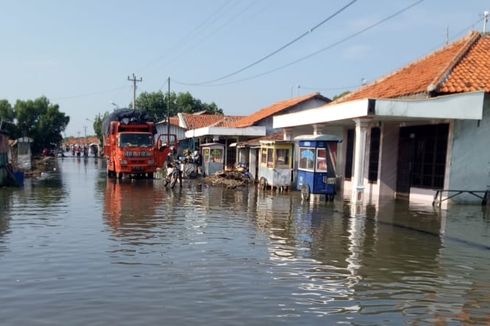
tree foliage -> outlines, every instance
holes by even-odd
[[[170,116],[175,116],[178,112],[189,113],[193,113],[202,111],[206,111],[212,114],[223,114],[223,111],[214,102],[210,103],[206,103],[194,97],[188,92],[183,92],[176,94],[175,92],[171,92],[169,96],[161,91],[156,92],[144,92],[139,95],[136,100],[136,108],[147,111],[151,117],[158,121],[167,118],[167,100],[170,99],[170,103],[169,107],[170,111]]]
[[[109,112],[105,112],[103,115],[99,114],[95,116],[93,123],[93,128],[96,135],[99,141],[99,144],[103,144],[103,134],[102,129],[103,121],[109,114]]]
[[[28,101],[17,100],[13,108],[7,100],[0,100],[0,119],[10,123],[10,129],[7,129],[11,138],[17,138],[22,136],[26,136],[33,139],[32,149],[34,153],[39,153],[44,148],[51,148],[60,144],[62,140],[62,134],[69,122],[69,117],[62,112],[60,113],[58,104],[51,104],[46,97],[41,97],[34,100],[26,100]]]

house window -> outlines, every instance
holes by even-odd
[[[300,148],[300,157],[299,168],[305,170],[309,170],[313,171],[314,168],[315,156],[314,148]]]
[[[319,172],[327,172],[327,150],[324,148],[318,148],[317,150],[316,163],[317,163],[316,167],[316,171]]]
[[[355,129],[349,129],[347,132],[346,156],[345,167],[345,171],[344,175],[346,180],[350,180],[352,177],[353,155],[354,155]]]
[[[370,145],[369,160],[369,164],[368,179],[370,183],[376,183],[378,178],[379,155],[380,149],[380,132],[381,134],[380,128],[376,127],[371,129]]]
[[[283,168],[288,168],[289,166],[289,149],[277,149],[276,152],[276,167]]]

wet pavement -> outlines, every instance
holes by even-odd
[[[353,214],[348,204],[341,201],[302,203],[298,193],[274,195],[251,188],[227,189],[206,185],[196,181],[185,181],[182,189],[166,190],[160,180],[107,180],[102,160],[67,158],[59,162],[59,167],[38,180],[27,180],[24,189],[0,189],[0,319],[2,325],[178,325],[258,325],[291,324],[326,325],[336,323],[357,325],[490,323],[490,212],[479,206],[457,206],[444,210],[390,203],[378,207],[368,206],[364,214]]]

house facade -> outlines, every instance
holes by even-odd
[[[333,134],[343,139],[338,148],[337,167],[339,181],[345,197],[356,203],[375,203],[387,199],[408,199],[414,202],[432,202],[437,192],[442,194],[441,200],[450,197],[454,190],[465,190],[451,200],[458,202],[481,202],[481,197],[490,187],[490,151],[486,150],[490,139],[490,35],[473,32],[468,36],[405,67],[332,103],[308,110],[274,117],[273,128],[285,128],[285,138],[293,140],[295,136],[307,134]]]

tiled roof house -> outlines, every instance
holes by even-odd
[[[306,95],[293,98],[275,103],[237,121],[234,125],[236,127],[247,127],[255,125],[266,125],[269,133],[272,128],[272,117],[277,114],[281,114],[290,113],[319,106],[330,102],[330,100],[319,93],[312,93]]]
[[[451,194],[450,189],[490,191],[490,152],[487,148],[490,135],[490,34],[473,32],[461,39],[374,82],[323,106],[301,112],[276,116],[273,124],[274,128],[287,128],[294,131],[320,126],[322,132],[335,133],[345,140],[339,147],[342,159],[336,169],[342,173],[344,192],[355,202],[364,202],[388,197],[409,198],[413,200],[423,199],[432,202],[437,190],[442,190],[439,202]],[[476,196],[463,195],[450,200],[459,201],[479,200]],[[364,151],[366,155],[354,155]]]
[[[448,46],[404,67],[397,71],[337,100],[336,103],[366,98],[375,98],[379,99],[388,98],[413,97],[431,97],[459,93],[481,91],[490,91],[490,35],[473,32],[464,38]]]

